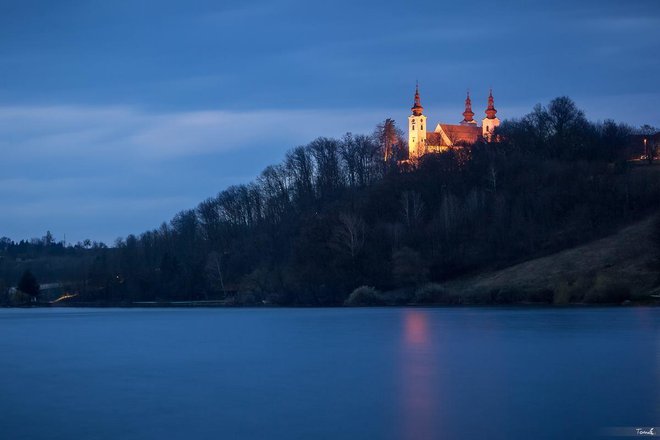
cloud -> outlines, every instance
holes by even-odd
[[[310,141],[320,135],[339,136],[345,132],[368,133],[387,112],[380,110],[325,111],[319,110],[283,110],[241,111],[219,110],[164,112],[155,113],[129,106],[10,106],[0,107],[0,150],[4,159],[0,175],[0,204],[4,207],[0,234],[20,239],[43,234],[49,229],[62,236],[64,230],[71,241],[88,237],[107,241],[129,233],[139,233],[170,219],[178,211],[189,208],[231,184],[250,181],[268,164],[282,160],[287,149]]]
[[[657,31],[660,21],[660,17],[646,16],[630,16],[626,17],[618,16],[612,16],[610,17],[596,17],[587,19],[575,24],[576,26],[585,27],[591,30],[612,33],[612,32],[623,33],[632,33],[637,34],[641,32],[652,31]]]
[[[206,111],[185,111],[166,113],[151,113],[131,107],[45,106],[0,107],[0,139],[5,158],[61,158],[74,157],[78,159],[110,158],[160,160],[225,152],[245,148],[253,148],[274,141],[299,143],[306,142],[319,135],[336,135],[330,127],[343,127],[347,131],[370,131],[379,119],[379,111],[375,110],[366,119],[364,111],[273,110],[249,111],[212,110]]]
[[[0,106],[0,149],[3,159],[0,171],[0,204],[4,207],[0,234],[20,239],[44,234],[48,229],[61,236],[65,231],[70,241],[88,238],[112,241],[115,237],[147,230],[169,220],[177,211],[190,208],[229,185],[253,180],[266,165],[279,162],[289,148],[306,143],[319,136],[340,136],[345,132],[370,133],[378,122],[387,117],[395,117],[404,129],[408,101],[396,109],[368,108],[325,110],[270,109],[254,111],[237,109],[155,112],[132,106]],[[586,110],[590,118],[599,119],[615,116],[607,112],[614,110],[640,115],[639,123],[659,124],[653,108],[658,94],[625,94],[600,97],[575,96],[578,106]],[[441,89],[427,86],[424,103],[433,122],[459,120],[462,109],[463,91],[449,96]],[[530,102],[497,97],[498,107],[503,118],[517,117],[529,111],[534,103],[551,99],[540,98]],[[485,106],[475,92],[474,109]]]

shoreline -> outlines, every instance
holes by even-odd
[[[385,305],[381,304],[367,305],[285,305],[265,304],[239,305],[217,304],[221,301],[204,301],[200,303],[192,301],[160,302],[109,303],[36,304],[16,306],[4,305],[0,307],[6,309],[32,309],[55,308],[111,308],[134,309],[179,308],[183,309],[194,308],[206,308],[243,309],[252,308],[275,309],[313,309],[328,308],[337,309],[342,308],[349,309],[372,308],[481,308],[517,308],[522,309],[541,308],[564,309],[587,308],[646,307],[660,307],[660,300],[652,301],[632,301],[621,303],[603,303],[597,304],[587,303],[551,304],[539,303],[508,303],[496,304],[492,303],[472,304],[405,304]]]

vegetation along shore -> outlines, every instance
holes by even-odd
[[[660,286],[660,167],[648,162],[631,161],[630,145],[635,129],[612,121],[590,122],[569,98],[561,97],[519,119],[503,121],[496,131],[498,142],[481,141],[411,160],[406,155],[403,136],[390,119],[378,126],[372,135],[347,134],[340,139],[320,138],[289,151],[281,163],[267,167],[251,184],[232,186],[152,230],[119,239],[111,246],[89,240],[74,245],[57,240],[49,233],[39,239],[17,242],[4,238],[0,240],[0,304],[5,305],[248,305],[301,306],[444,304],[598,304],[657,303]]]

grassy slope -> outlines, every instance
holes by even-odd
[[[480,296],[499,290],[504,290],[524,292],[553,291],[555,303],[581,302],[580,295],[586,291],[605,288],[615,285],[628,290],[633,298],[648,297],[648,293],[656,293],[659,273],[655,262],[660,256],[652,240],[653,216],[627,227],[608,237],[545,257],[532,260],[501,270],[454,281],[446,284],[448,289],[461,294],[469,293]]]

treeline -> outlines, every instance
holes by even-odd
[[[63,240],[59,241],[48,231],[43,237],[15,242],[6,237],[0,237],[0,305],[10,302],[7,296],[9,289],[16,286],[27,272],[38,274],[39,280],[43,283],[64,282],[69,285],[77,286],[86,279],[88,273],[87,268],[96,257],[112,251],[103,243],[86,240],[73,244],[67,244]]]
[[[591,123],[569,98],[561,97],[517,120],[505,121],[497,131],[498,143],[481,143],[423,157],[417,164],[399,161],[405,157],[405,141],[390,119],[381,124],[371,136],[346,134],[342,139],[321,138],[287,152],[284,162],[266,168],[252,184],[232,186],[199,204],[197,208],[183,211],[157,229],[117,241],[115,249],[90,248],[83,278],[76,283],[82,301],[114,302],[219,299],[238,304],[335,305],[343,303],[354,288],[367,284],[381,290],[407,289],[429,282],[439,282],[473,272],[500,267],[586,242],[657,209],[660,192],[660,180],[652,174],[632,171],[625,159],[631,128],[611,121]]]

